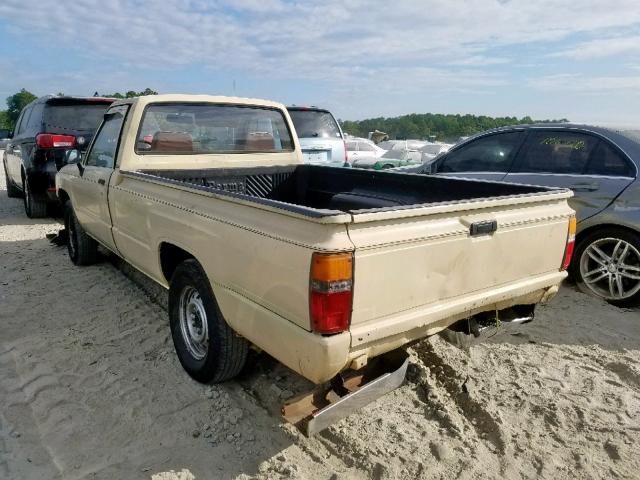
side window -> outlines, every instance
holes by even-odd
[[[31,107],[28,107],[24,108],[20,116],[16,125],[16,129],[15,134],[16,137],[21,135],[25,130],[26,125],[28,121],[29,115],[31,111]]]
[[[358,143],[356,142],[347,142],[347,150],[350,151],[357,151]]]
[[[534,173],[583,174],[590,156],[598,142],[597,138],[589,135],[576,132],[562,131],[535,131],[530,133],[515,171],[520,172]]]
[[[585,173],[589,175],[598,175],[611,176],[630,177],[634,177],[634,172],[630,164],[611,146],[605,141],[601,140],[594,152]]]
[[[26,125],[25,132],[30,136],[34,136],[41,132],[42,128],[43,113],[44,107],[44,103],[37,103],[32,107],[30,116]]]
[[[360,151],[363,151],[372,152],[375,150],[374,147],[368,144],[363,142],[364,143],[360,143],[359,146]]]
[[[497,134],[481,138],[467,144],[445,156],[438,166],[437,172],[507,172],[519,145],[524,137],[524,132],[519,131]]]
[[[116,155],[121,131],[127,110],[128,106],[119,106],[109,110],[105,115],[105,118],[97,134],[86,161],[86,166],[92,166],[110,168],[114,168]]]

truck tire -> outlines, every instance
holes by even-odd
[[[98,252],[97,253],[98,246],[97,242],[86,233],[78,221],[73,209],[71,202],[67,201],[64,207],[64,221],[68,239],[67,244],[68,253],[71,260],[75,265],[80,266],[90,265],[96,263]]]
[[[585,293],[597,296],[618,307],[631,307],[640,305],[640,235],[631,231],[620,228],[608,228],[593,232],[580,239],[576,247],[571,268],[571,273],[576,282],[577,287]]]
[[[171,331],[174,344],[180,362],[189,375],[198,382],[206,383],[211,382],[216,383],[231,379],[240,373],[246,362],[249,344],[245,339],[239,336],[231,329],[222,316],[208,279],[200,264],[194,259],[189,259],[179,264],[171,278],[169,293],[169,314]]]
[[[10,180],[6,171],[6,165],[5,168],[5,178],[6,182],[7,196],[10,198],[20,198],[22,193],[19,188],[15,186],[11,180]]]
[[[31,191],[29,179],[26,175],[23,179],[23,188],[24,196],[23,194],[25,213],[30,218],[42,218],[47,216],[47,203],[43,196],[36,194]]]

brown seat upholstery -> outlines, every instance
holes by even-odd
[[[273,135],[265,132],[252,132],[247,135],[246,146],[246,150],[251,151],[273,151],[275,147]]]
[[[155,133],[151,142],[151,147],[149,151],[158,152],[193,152],[193,141],[191,137],[188,133],[176,132],[166,132],[160,131]]]

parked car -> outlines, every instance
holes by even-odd
[[[114,99],[91,97],[46,96],[34,101],[24,108],[17,121],[14,135],[7,144],[3,158],[6,178],[8,197],[23,197],[25,210],[29,218],[46,217],[48,205],[57,202],[55,191],[55,175],[63,165],[66,151],[70,148],[86,149],[107,108]]]
[[[250,342],[315,383],[331,382],[335,394],[312,397],[307,404],[316,423],[325,411],[329,421],[342,411],[400,384],[406,370],[406,358],[390,378],[362,386],[370,374],[348,383],[339,373],[384,364],[373,359],[417,339],[432,335],[462,320],[468,326],[477,315],[508,311],[514,306],[530,307],[553,296],[566,273],[575,221],[567,202],[569,190],[320,166],[302,164],[301,149],[284,106],[268,101],[194,95],[155,95],[117,101],[110,107],[86,155],[71,150],[56,179],[58,197],[64,203],[69,257],[76,266],[94,263],[100,243],[169,290],[169,321],[176,352],[185,370],[199,382],[219,382],[236,376],[244,366]],[[348,395],[350,399],[317,412],[321,399],[331,401]],[[298,410],[290,407],[288,419],[295,423]],[[501,313],[502,326],[512,317]]]
[[[618,306],[640,305],[640,182],[638,175],[640,164],[640,131],[620,130],[573,124],[541,124],[501,128],[481,133],[455,146],[447,153],[441,155],[432,164],[403,170],[484,180],[494,180],[572,189],[575,196],[568,202],[576,211],[578,223],[576,250],[570,272],[582,291],[596,295]]]
[[[356,160],[366,158],[368,159],[381,157],[387,151],[377,146],[374,142],[367,139],[349,137],[346,142],[347,154],[349,162],[352,163]]]
[[[287,109],[292,120],[301,146],[304,163],[332,166],[349,166],[346,147],[342,130],[332,114],[327,110],[315,107],[288,106]]]

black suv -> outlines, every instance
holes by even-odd
[[[71,148],[82,150],[88,146],[108,107],[115,99],[92,97],[45,96],[33,101],[23,109],[17,122],[15,133],[6,145],[4,156],[4,165],[8,197],[24,197],[25,212],[29,218],[46,217],[48,205],[57,202],[55,187],[55,175],[63,165],[66,151]]]

